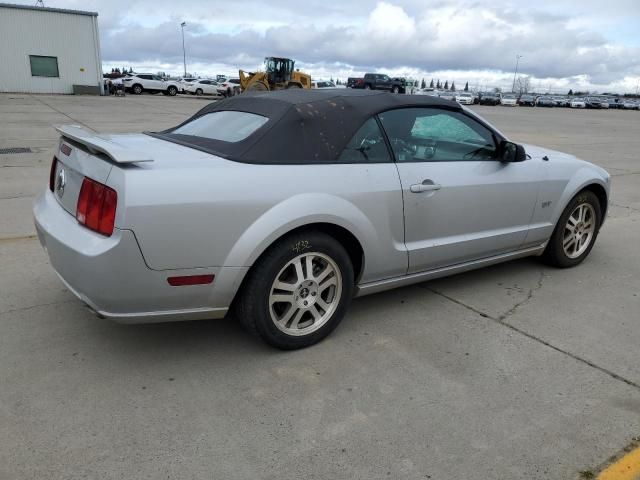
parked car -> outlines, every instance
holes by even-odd
[[[570,107],[573,108],[586,108],[586,104],[585,99],[581,98],[575,98],[570,101]]]
[[[180,93],[185,93],[187,86],[192,82],[197,80],[197,78],[193,77],[186,77],[178,80],[179,88]]]
[[[219,95],[227,97],[231,97],[237,95],[241,93],[240,78],[231,78],[226,81],[218,84],[217,90]]]
[[[463,105],[473,105],[474,103],[474,95],[468,92],[459,92],[455,94],[455,101]]]
[[[404,79],[400,78],[392,78],[385,74],[368,73],[364,75],[363,84],[363,88],[373,90],[383,90],[395,93],[405,93],[405,88],[406,88]]]
[[[142,73],[123,78],[123,83],[125,90],[135,94],[142,94],[143,92],[156,93],[162,93],[166,95],[174,96],[178,93],[180,86],[178,82],[164,80],[158,75]]]
[[[483,105],[499,105],[501,100],[501,94],[499,93],[490,92],[480,93],[480,104]]]
[[[608,108],[608,101],[606,101],[599,97],[586,97],[585,102],[586,108],[593,109],[599,109]]]
[[[554,106],[559,107],[566,107],[570,106],[570,102],[568,98],[567,97],[559,96],[555,96],[553,97],[552,97],[554,104]]]
[[[456,92],[446,90],[444,91],[439,92],[438,96],[443,99],[445,100],[452,101],[456,101]]]
[[[501,96],[500,104],[503,106],[513,106],[513,107],[517,106],[517,96],[514,94],[505,94]]]
[[[348,77],[347,82],[347,88],[364,88],[364,78]]]
[[[614,97],[609,97],[607,100],[609,109],[621,109],[623,105],[623,103],[622,99]]]
[[[536,97],[533,95],[528,94],[524,94],[519,98],[518,103],[520,106],[529,106],[534,107],[536,103]]]
[[[215,80],[207,79],[200,79],[194,81],[189,84],[186,89],[186,93],[199,96],[204,95],[218,95],[218,90],[219,84]]]
[[[553,97],[545,96],[539,96],[537,100],[537,106],[540,107],[545,107],[552,108],[556,106],[556,102],[554,98]]]
[[[330,88],[336,88],[336,85],[331,81],[323,81],[319,80],[321,81],[312,81],[311,84],[311,88],[323,89]]]
[[[638,101],[629,99],[625,99],[622,103],[622,108],[624,109],[631,110],[635,110],[640,109],[640,104]]]
[[[352,298],[526,256],[541,255],[552,265],[569,268],[582,262],[592,249],[606,214],[611,180],[606,170],[567,154],[509,141],[499,130],[465,107],[430,96],[402,96],[344,89],[279,91],[233,97],[227,101],[211,103],[180,125],[158,133],[105,135],[77,126],[58,127],[61,137],[52,162],[49,185],[34,201],[35,228],[52,266],[69,289],[100,316],[126,323],[221,318],[229,312],[249,330],[277,348],[292,349],[315,344],[331,332],[343,318]]]

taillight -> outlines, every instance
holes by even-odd
[[[54,156],[52,160],[51,169],[50,168],[49,188],[52,193],[53,192],[55,188],[55,176],[58,159]]]
[[[116,191],[107,186],[93,180],[85,177],[82,184],[77,204],[76,217],[79,223],[90,229],[107,236],[111,236],[114,229],[115,219],[115,215],[117,204],[117,195]]]

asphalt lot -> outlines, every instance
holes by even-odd
[[[30,208],[36,193],[45,187],[57,135],[52,124],[79,123],[101,132],[133,132],[171,127],[207,103],[201,99],[155,96],[95,97],[0,95],[0,148],[31,147],[33,154],[0,155],[0,479],[150,478],[291,479],[387,478],[412,479],[578,479],[624,448],[640,430],[640,112],[475,107],[514,140],[567,151],[605,167],[614,176],[611,212],[588,260],[576,269],[555,270],[528,259],[358,299],[340,328],[324,342],[306,350],[286,353],[273,350],[247,335],[231,320],[132,326],[124,326],[95,318],[60,284],[36,238]]]

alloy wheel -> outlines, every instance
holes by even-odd
[[[323,326],[332,316],[340,302],[342,290],[342,274],[336,262],[323,253],[315,252],[300,254],[288,262],[280,271],[273,282],[269,296],[269,312],[272,320],[277,328],[288,335],[299,336],[310,334]]]
[[[576,258],[583,254],[588,248],[594,237],[596,229],[596,214],[593,206],[588,203],[582,203],[577,206],[569,216],[566,224],[564,228],[563,239],[563,249],[566,256],[572,259]]]

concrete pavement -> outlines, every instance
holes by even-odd
[[[288,353],[276,351],[247,336],[230,320],[134,326],[119,325],[95,318],[59,282],[34,235],[30,209],[34,194],[45,187],[56,136],[52,124],[80,123],[97,131],[136,131],[171,127],[206,104],[203,100],[146,96],[118,98],[0,95],[0,147],[32,147],[32,154],[0,155],[0,479],[150,478],[238,478],[561,479],[579,478],[622,450],[640,431],[640,255],[640,163],[640,112],[477,107],[478,111],[515,140],[567,151],[605,167],[614,175],[611,213],[588,260],[576,269],[556,270],[527,259],[359,299],[336,332],[314,348]]]

